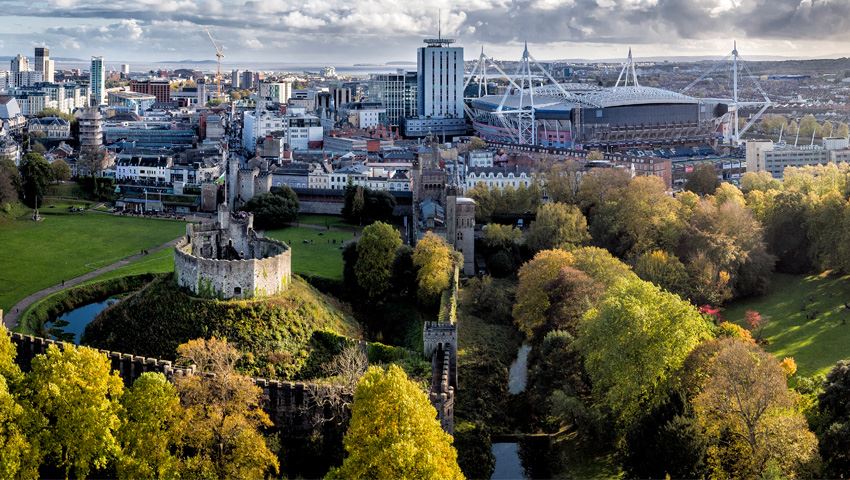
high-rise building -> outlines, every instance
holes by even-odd
[[[263,82],[259,84],[259,96],[262,100],[280,103],[286,103],[292,96],[292,82],[288,80],[281,82]]]
[[[145,80],[131,80],[130,85],[130,90],[134,92],[147,94],[155,96],[158,102],[169,102],[171,99],[170,81],[166,79],[147,79]]]
[[[105,70],[104,57],[100,56],[91,58],[90,77],[90,87],[92,99],[91,100],[93,106],[98,106],[106,104]]]
[[[255,76],[254,72],[250,71],[245,71],[241,73],[240,88],[245,89],[253,89],[255,86]]]
[[[35,47],[35,66],[34,71],[43,73],[42,74],[43,81],[51,83],[54,81],[54,63],[49,57],[49,49],[46,47]]]
[[[122,64],[121,67],[121,71],[122,75],[126,76],[130,74],[130,65],[128,64]]]
[[[231,73],[231,87],[236,89],[241,88],[241,71],[237,69],[233,69]]]
[[[338,110],[343,106],[353,102],[353,94],[352,89],[346,86],[339,85],[335,86],[330,86],[330,93],[333,99],[335,109]]]
[[[20,54],[19,54],[11,60],[11,70],[12,74],[14,74],[30,70],[28,58]]]
[[[406,72],[400,71],[396,73],[382,74],[372,74],[369,83],[369,100],[381,103],[386,110],[388,123],[393,126],[399,126],[404,118],[417,116],[417,88],[418,80],[416,72]]]
[[[417,61],[418,67],[418,113],[420,117],[449,118],[464,118],[463,107],[464,61],[462,47],[449,47],[455,40],[440,38],[425,40],[426,46],[418,49]]]

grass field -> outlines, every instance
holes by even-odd
[[[314,275],[331,279],[341,279],[343,270],[342,251],[342,246],[344,242],[354,239],[354,231],[326,230],[307,227],[289,227],[282,229],[265,231],[267,237],[284,241],[292,247],[292,268],[294,273]]]
[[[152,248],[175,238],[185,231],[183,222],[114,216],[90,212],[71,214],[67,213],[68,201],[41,208],[44,221],[33,222],[26,216],[0,224],[0,243],[2,250],[0,257],[0,308],[7,309],[26,296],[39,290],[107,265],[145,249]],[[69,202],[78,207],[85,202]],[[154,260],[166,262],[164,258]]]
[[[306,214],[304,215],[299,215],[297,222],[299,224],[303,224],[325,226],[354,229],[359,228],[355,225],[352,225],[345,222],[342,217],[330,215]]]
[[[777,274],[772,283],[770,290],[766,295],[733,303],[722,313],[726,319],[745,326],[744,317],[747,310],[759,311],[768,321],[763,333],[768,342],[765,348],[779,358],[794,357],[798,367],[798,373],[802,375],[826,374],[837,360],[850,358],[850,311],[845,308],[845,302],[850,302],[850,276],[843,277],[823,275],[801,276]],[[813,318],[807,319],[806,314]]]

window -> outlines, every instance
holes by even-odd
[[[237,287],[239,286],[235,287],[234,288],[234,294],[237,295],[241,295],[242,291],[241,292],[241,287]]]

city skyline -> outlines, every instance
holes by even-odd
[[[850,53],[842,42],[850,38],[850,2],[779,0],[681,0],[536,0],[522,1],[494,0],[444,1],[399,5],[387,0],[364,2],[319,2],[208,0],[173,2],[141,0],[129,5],[97,0],[50,0],[32,3],[28,0],[0,0],[4,13],[0,18],[0,55],[29,54],[35,46],[50,46],[52,56],[86,59],[97,54],[116,61],[147,62],[214,59],[214,53],[203,28],[208,28],[223,45],[227,62],[322,63],[382,63],[388,61],[416,61],[413,53],[425,36],[433,36],[438,31],[438,11],[443,34],[457,39],[470,60],[481,46],[493,57],[512,59],[518,57],[526,40],[539,59],[618,59],[629,45],[634,48],[636,57],[671,56],[725,56],[734,38],[738,40],[742,56],[835,57]]]

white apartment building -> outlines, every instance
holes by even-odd
[[[245,111],[243,118],[243,147],[251,153],[255,152],[257,139],[273,134],[280,137],[288,144],[292,150],[306,150],[314,147],[319,148],[323,139],[323,130],[319,118],[315,116],[306,114],[303,109],[289,107],[287,113],[269,110],[263,110]]]
[[[516,166],[510,168],[488,167],[472,167],[467,170],[466,175],[465,184],[467,189],[472,188],[479,184],[483,184],[492,189],[503,189],[509,186],[515,188],[531,186],[534,180],[530,170],[528,168]]]
[[[104,57],[100,56],[95,57],[91,57],[90,76],[90,87],[93,105],[98,106],[105,105],[107,100],[105,82],[105,68]]]

